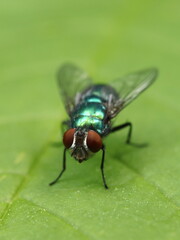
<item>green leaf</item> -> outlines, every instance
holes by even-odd
[[[179,138],[180,134],[179,121],[179,90],[180,84],[179,57],[180,53],[179,10],[180,6],[178,0],[150,1],[134,0],[122,1],[94,1],[73,0],[61,1],[36,1],[8,0],[0,2],[0,56],[0,112],[0,151],[1,155],[0,168],[0,210],[1,216],[0,239],[6,240],[51,239],[81,239],[85,240],[126,239],[146,239],[169,240],[180,239],[180,216],[179,212],[180,196],[179,182],[180,160]],[[47,186],[58,174],[61,168],[63,148],[52,148],[52,142],[61,141],[60,122],[67,118],[55,81],[55,74],[60,64],[71,61],[83,68],[98,82],[107,82],[133,71],[155,66],[159,69],[160,74],[155,84],[118,116],[114,124],[122,123],[128,120],[133,122],[133,142],[149,142],[148,148],[134,148],[124,144],[127,134],[126,130],[112,134],[105,139],[107,150],[105,166],[105,174],[110,190],[104,190],[99,167],[101,155],[98,153],[86,162],[80,165],[68,155],[67,170],[60,181],[52,187]]]

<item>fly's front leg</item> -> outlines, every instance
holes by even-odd
[[[66,150],[68,149],[64,148],[63,159],[63,164],[62,169],[60,173],[56,179],[48,185],[52,186],[53,185],[59,180],[63,173],[66,169]]]
[[[133,143],[131,142],[132,130],[132,124],[131,122],[127,122],[127,123],[122,124],[118,126],[114,127],[111,129],[111,133],[125,128],[128,127],[129,127],[128,135],[127,138],[126,143],[133,146],[139,147],[143,147],[147,146],[146,142],[145,144],[139,144]]]
[[[108,189],[108,187],[106,183],[104,172],[104,168],[105,154],[105,147],[103,144],[102,150],[102,154],[101,167],[100,165],[102,175],[103,183],[105,188]]]

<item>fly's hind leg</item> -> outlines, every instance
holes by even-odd
[[[123,129],[127,127],[129,127],[129,129],[126,142],[127,144],[137,147],[146,147],[147,145],[147,143],[141,144],[132,143],[131,141],[132,131],[132,124],[131,122],[127,122],[125,123],[120,125],[112,128],[110,132],[110,133],[115,132],[119,130]]]

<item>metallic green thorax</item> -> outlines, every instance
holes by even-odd
[[[89,96],[88,96],[79,104],[76,107],[73,112],[72,123],[72,127],[74,128],[83,127],[97,131],[100,135],[103,135],[108,126],[108,123],[104,121],[106,114],[107,110],[104,104],[103,103],[101,96],[91,95]]]

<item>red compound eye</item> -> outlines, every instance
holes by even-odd
[[[88,131],[87,141],[87,145],[90,150],[90,151],[94,152],[98,152],[102,147],[102,140],[99,134],[92,130]]]
[[[74,128],[68,130],[64,133],[63,140],[64,145],[66,148],[70,148],[73,142],[75,130]]]

